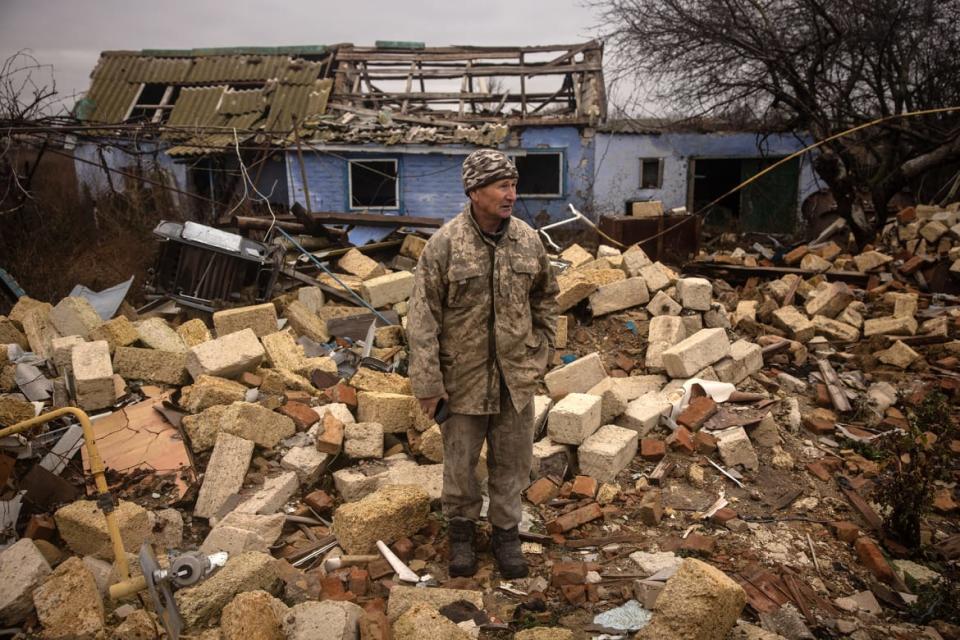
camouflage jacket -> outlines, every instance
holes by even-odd
[[[410,349],[409,373],[414,394],[422,399],[448,393],[450,412],[477,415],[499,413],[501,373],[517,412],[523,409],[534,395],[538,379],[545,371],[555,340],[558,287],[542,242],[530,226],[512,216],[497,243],[484,235],[473,218],[469,203],[462,212],[433,235],[420,256],[407,322],[407,336]]]

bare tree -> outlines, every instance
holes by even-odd
[[[768,128],[806,130],[817,142],[864,123],[887,117],[882,123],[826,143],[821,148],[814,167],[834,193],[841,215],[850,223],[859,243],[867,242],[873,231],[853,214],[861,203],[875,210],[876,229],[885,224],[889,200],[928,171],[960,159],[960,111],[899,118],[907,113],[960,105],[960,0],[587,0],[601,13],[600,28],[613,52],[613,76],[635,76],[657,98],[684,115],[720,115],[732,111],[752,113],[757,123]]]

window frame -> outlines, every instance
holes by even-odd
[[[140,83],[140,86],[134,99],[126,112],[123,122],[129,122],[135,110],[140,109],[147,111],[152,109],[153,113],[147,122],[154,124],[166,122],[175,105],[175,101],[174,97],[175,93],[179,95],[177,91],[177,85],[169,83]],[[158,104],[151,104],[141,105],[140,100],[144,92],[149,84],[165,85],[164,91]]]
[[[565,197],[565,189],[566,185],[565,174],[565,149],[531,149],[514,157],[514,162],[521,158],[536,156],[556,155],[558,159],[558,185],[559,191],[552,193],[524,193],[517,190],[517,198],[559,199]]]
[[[349,211],[399,211],[401,207],[400,204],[400,189],[399,158],[349,158],[347,162],[347,176],[348,184],[347,203]],[[353,187],[353,173],[352,169],[355,164],[369,163],[372,162],[389,162],[393,164],[395,170],[394,187],[394,204],[386,206],[354,206]]]
[[[638,181],[639,189],[663,189],[664,157],[640,157],[638,166],[639,172]],[[656,185],[651,186],[644,184],[644,165],[649,162],[657,162],[657,176]]]

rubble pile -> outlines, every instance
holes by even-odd
[[[923,588],[955,574],[959,548],[955,478],[940,483],[923,532],[934,562],[920,562],[886,533],[870,490],[888,462],[870,456],[879,434],[908,426],[907,403],[934,388],[957,398],[960,341],[955,340],[959,311],[893,277],[876,277],[865,289],[831,277],[833,271],[903,268],[902,258],[871,251],[846,259],[838,247],[797,250],[789,256],[815,275],[791,273],[734,287],[722,280],[686,275],[648,257],[640,248],[587,250],[575,244],[557,256],[560,313],[555,355],[535,403],[537,435],[521,533],[532,576],[502,583],[487,551],[474,578],[447,578],[445,522],[438,506],[444,477],[441,427],[421,413],[406,376],[405,318],[422,240],[410,234],[389,267],[353,248],[318,283],[289,291],[270,302],[215,311],[209,321],[182,313],[141,317],[129,305],[107,320],[82,296],[49,303],[22,297],[0,327],[0,426],[9,426],[54,407],[74,405],[95,416],[92,427],[116,503],[112,507],[134,575],[143,542],[158,551],[228,553],[225,565],[201,582],[175,591],[175,602],[189,632],[207,637],[332,638],[651,638],[960,637],[960,629],[941,619],[919,626],[903,617]],[[157,637],[157,612],[132,599],[114,600],[106,592],[120,578],[101,502],[84,496],[83,470],[92,467],[80,428],[64,419],[0,441],[8,547],[0,553],[0,614],[6,626],[52,637]],[[952,257],[945,242],[957,213],[916,208],[916,221],[898,215],[898,229],[914,224],[921,241],[897,235],[904,252]],[[329,297],[329,289],[359,294],[367,308]],[[932,240],[922,233],[933,222],[947,229]],[[727,262],[762,261],[742,251]],[[486,449],[476,473],[486,477]]]

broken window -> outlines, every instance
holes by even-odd
[[[398,176],[396,160],[350,160],[349,165],[349,177],[350,209],[393,209],[398,208]]]
[[[663,167],[663,158],[640,158],[640,183],[639,187],[642,189],[658,189],[662,187]]]
[[[514,159],[519,175],[517,191],[518,195],[529,197],[563,197],[563,182],[562,177],[563,157],[561,152],[529,152],[524,156],[519,156]]]
[[[127,122],[139,122],[162,123],[167,122],[181,87],[162,84],[147,83],[142,85],[139,95],[134,102],[126,119]]]

